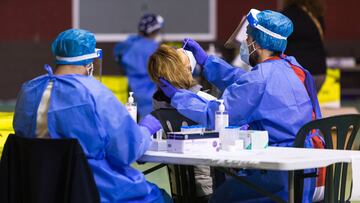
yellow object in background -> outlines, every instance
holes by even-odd
[[[340,106],[341,97],[340,76],[340,69],[328,68],[327,71],[326,75],[326,79],[318,94],[318,99],[321,107],[328,107],[339,108]]]
[[[119,101],[123,103],[124,105],[127,101],[128,95],[128,82],[127,77],[123,76],[111,75],[104,75],[106,76],[102,76],[102,84],[103,84],[112,91]],[[3,148],[4,145],[9,134],[14,133],[13,127],[12,125],[14,113],[12,112],[0,112],[0,155],[1,155]]]
[[[118,100],[124,104],[127,102],[128,94],[128,82],[127,77],[123,76],[111,75],[103,75],[102,78],[101,83],[111,90],[118,99]]]
[[[182,48],[182,42],[165,42],[165,44],[176,48]]]
[[[3,149],[3,147],[9,134],[14,133],[13,126],[12,127],[13,117],[14,113],[12,112],[0,112],[0,156],[1,156]]]

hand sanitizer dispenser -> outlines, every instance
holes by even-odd
[[[219,103],[220,101],[219,110],[216,112],[215,117],[215,130],[218,131],[219,131],[223,129],[229,125],[229,118],[228,113],[225,109],[224,100],[218,100]]]
[[[137,121],[137,106],[135,102],[134,103],[133,92],[129,92],[129,96],[128,101],[126,104],[126,107],[129,113],[134,120],[136,123]]]

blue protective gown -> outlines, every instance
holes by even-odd
[[[151,141],[149,131],[145,128],[137,125],[125,109],[111,92],[104,86],[92,77],[72,74],[59,76],[51,74],[51,68],[48,75],[44,75],[27,82],[23,85],[17,101],[13,124],[16,133],[28,137],[35,138],[37,110],[44,91],[48,85],[49,81],[53,81],[53,89],[52,87],[48,115],[48,129],[51,138],[76,138],[81,145],[94,174],[94,178],[100,194],[101,202],[164,202],[161,193],[157,186],[146,181],[143,174],[129,165],[135,161],[144,154],[148,148]]]
[[[138,111],[140,118],[152,112],[152,96],[156,89],[156,85],[151,80],[147,72],[147,63],[150,57],[155,51],[158,47],[159,43],[153,40],[141,36],[135,35],[137,36],[132,36],[123,42],[118,44],[115,46],[114,55],[119,56],[117,55],[121,54],[120,61],[121,66],[124,67],[127,76],[129,81],[129,85],[134,94],[135,101],[137,102]]]
[[[293,57],[287,57],[277,60],[266,61],[255,66],[250,72],[246,72],[241,69],[232,67],[224,61],[213,56],[209,56],[204,66],[204,74],[206,78],[223,92],[222,98],[229,113],[229,124],[240,126],[245,124],[249,124],[250,128],[256,130],[266,130],[269,134],[269,146],[292,146],[296,134],[301,127],[312,120],[312,112],[314,111],[317,118],[321,117],[320,111],[312,78],[310,74],[298,64]],[[218,109],[219,103],[215,101],[208,102],[195,94],[185,90],[181,90],[172,97],[171,103],[181,114],[209,128],[214,128],[214,117],[215,113]],[[253,192],[234,179],[230,179],[218,188],[213,195],[212,201],[219,202],[244,202],[251,199],[255,202],[266,202],[270,200],[266,198],[254,199],[259,198],[259,194]],[[287,200],[287,172],[269,171],[265,174],[253,169],[246,178],[252,181],[258,183],[268,190],[279,195]],[[315,185],[315,179],[307,178],[304,184],[304,202],[311,202],[312,197]],[[306,73],[305,86],[294,72],[289,63],[299,67]],[[311,148],[311,140],[307,139],[306,146]]]

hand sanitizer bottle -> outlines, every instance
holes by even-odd
[[[137,121],[137,106],[132,95],[133,95],[133,92],[129,92],[129,95],[128,102],[126,103],[126,107],[129,113],[136,123]]]
[[[228,127],[229,123],[229,118],[227,110],[226,112],[225,109],[224,100],[217,100],[220,102],[219,109],[216,113],[215,116],[215,130],[218,131],[225,129],[225,127]]]

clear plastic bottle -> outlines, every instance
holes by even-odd
[[[229,117],[228,113],[225,109],[224,100],[217,100],[220,102],[219,109],[216,113],[215,116],[215,130],[218,131],[219,131],[223,129],[229,125]]]
[[[208,45],[210,46],[209,47],[207,51],[206,51],[208,55],[213,55],[221,58],[222,56],[222,54],[216,50],[216,48],[214,44],[212,43]]]
[[[129,96],[128,101],[126,104],[126,108],[131,116],[134,120],[136,123],[137,121],[137,105],[132,95],[133,95],[133,92],[129,92]]]

